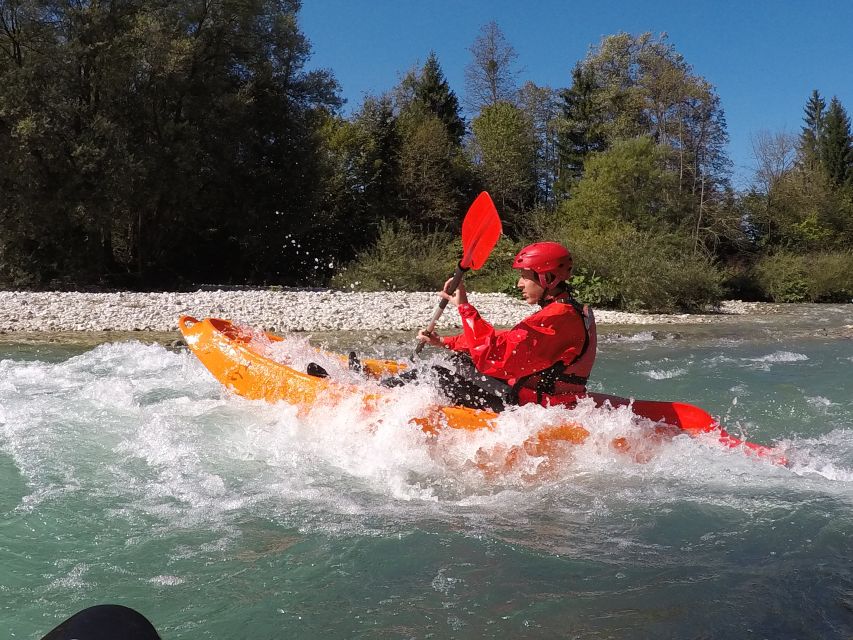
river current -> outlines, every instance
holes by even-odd
[[[0,345],[0,637],[36,639],[77,610],[106,601],[131,606],[148,617],[166,640],[173,638],[851,638],[853,629],[853,339],[819,329],[852,323],[850,305],[805,309],[796,323],[774,318],[744,319],[742,326],[608,330],[603,337],[592,390],[644,398],[691,401],[720,417],[731,433],[784,450],[787,468],[721,446],[713,440],[680,436],[629,456],[608,445],[617,434],[643,441],[643,424],[628,413],[582,406],[561,416],[583,423],[593,434],[588,441],[545,462],[532,458],[507,473],[486,473],[474,463],[480,451],[500,451],[519,443],[550,419],[543,408],[521,408],[502,417],[494,433],[428,436],[407,422],[436,398],[427,387],[406,391],[378,418],[364,419],[353,406],[321,407],[302,418],[289,405],[246,401],[226,393],[189,352],[129,340],[85,348],[68,345]],[[395,337],[329,336],[333,348],[356,347],[362,355],[405,356],[410,346]]]

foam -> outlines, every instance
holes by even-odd
[[[176,586],[184,584],[185,580],[177,576],[169,575],[160,575],[149,579],[147,582],[158,586]]]
[[[654,380],[664,380],[684,376],[687,372],[687,370],[680,367],[672,369],[655,369],[642,372],[642,374]]]
[[[752,362],[773,364],[778,363],[787,363],[800,362],[809,360],[808,356],[800,353],[785,351],[778,351],[761,357],[747,359]]]

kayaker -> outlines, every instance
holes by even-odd
[[[494,394],[505,404],[564,404],[585,393],[587,380],[593,367],[596,353],[596,328],[592,310],[573,299],[568,281],[572,271],[572,256],[568,249],[556,242],[538,242],[525,247],[516,255],[512,266],[521,272],[517,285],[525,302],[542,307],[509,330],[495,330],[468,301],[465,287],[461,284],[452,296],[443,291],[439,294],[457,306],[462,321],[463,334],[444,337],[421,330],[418,339],[433,346],[446,348],[465,355],[472,366],[457,367],[457,377],[474,384],[486,394]],[[486,402],[485,407],[496,409],[495,402]]]

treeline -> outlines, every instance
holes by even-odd
[[[506,235],[483,271],[472,276],[472,286],[497,291],[513,287],[509,263],[517,246],[532,239],[563,240],[576,253],[576,289],[589,302],[628,308],[696,309],[728,295],[781,300],[847,300],[853,296],[853,158],[849,119],[840,101],[813,94],[806,106],[802,135],[765,132],[754,137],[757,168],[754,187],[743,193],[732,188],[725,115],[713,86],[695,72],[664,36],[618,34],[604,38],[572,69],[565,88],[542,87],[519,79],[515,52],[495,23],[486,24],[471,45],[462,105],[432,52],[384,95],[368,97],[346,118],[332,71],[305,71],[311,48],[298,26],[298,0],[113,1],[0,0],[0,285],[8,287],[189,287],[199,283],[304,284],[359,288],[435,289],[454,267],[461,216],[480,189],[489,189],[505,222]]]
[[[0,0],[0,272],[8,285],[45,287],[93,284],[140,287],[170,287],[202,281],[295,281],[311,273],[307,255],[324,257],[326,226],[322,206],[328,187],[321,135],[330,114],[342,104],[331,73],[303,71],[311,49],[297,25],[297,0],[190,1],[150,0]]]

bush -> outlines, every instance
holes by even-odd
[[[628,224],[567,232],[567,227],[542,213],[530,220],[531,242],[547,238],[562,242],[574,253],[575,273],[572,281],[578,301],[614,308],[660,312],[699,311],[722,300],[723,274],[720,269],[702,257],[691,255],[691,239],[674,234],[666,235],[640,231]],[[370,291],[387,290],[436,291],[453,272],[461,250],[458,236],[446,233],[420,233],[407,222],[383,223],[377,243],[332,278],[331,285],[338,288]],[[469,289],[484,292],[515,293],[518,274],[510,267],[519,248],[529,241],[514,242],[502,237],[481,270],[465,275]]]
[[[377,242],[372,247],[358,255],[356,259],[332,277],[331,284],[334,288],[368,291],[402,290],[417,291],[437,291],[453,273],[460,256],[460,242],[449,233],[433,232],[421,233],[404,220],[393,222],[382,222]]]
[[[571,281],[574,297],[581,302],[593,305],[614,306],[619,293],[614,281],[606,280],[594,271],[580,268],[575,271]]]
[[[421,233],[404,220],[393,224],[385,223],[381,226],[378,240],[370,249],[364,252],[332,278],[331,285],[336,288],[369,291],[392,290],[427,291],[437,291],[454,272],[462,253],[461,238],[458,234],[442,233]],[[512,263],[520,245],[503,236],[498,242],[484,265],[478,271],[469,271],[465,277],[466,289],[481,292],[496,292],[515,293],[518,273],[512,270]]]
[[[821,252],[802,254],[781,251],[760,259],[754,269],[755,277],[765,295],[775,302],[846,302],[853,299],[853,252]]]
[[[515,256],[522,245],[503,236],[492,251],[487,261],[480,270],[469,272],[466,276],[465,281],[468,289],[481,292],[500,292],[512,294],[517,293],[518,272],[512,269],[512,264]]]
[[[572,250],[576,267],[576,276],[573,282],[577,288],[577,297],[581,301],[629,310],[642,310],[658,312],[699,311],[716,304],[722,299],[724,273],[705,257],[693,255],[689,239],[675,234],[655,234],[639,231],[627,223],[594,229],[581,229],[571,233],[559,233],[555,239],[562,242]]]

